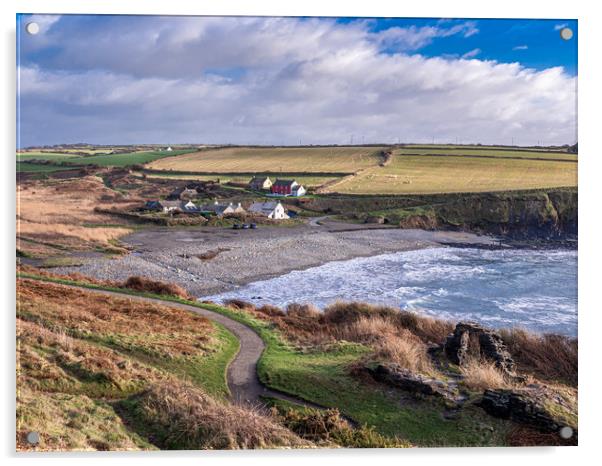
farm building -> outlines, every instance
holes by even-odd
[[[185,202],[181,202],[182,207],[183,211],[188,212],[199,212],[200,210],[192,201],[189,201]]]
[[[196,189],[188,187],[175,188],[168,196],[167,199],[170,200],[190,200],[195,198],[198,196],[198,192]]]
[[[161,200],[163,201],[158,201],[158,204],[161,210],[165,213],[179,212],[183,211],[183,206],[181,201],[171,200]]]
[[[209,212],[213,213],[218,216],[222,216],[227,214],[244,213],[245,209],[242,207],[241,203],[235,204],[231,203],[225,204],[221,204],[216,200],[215,203],[201,206],[200,210],[204,212]]]
[[[250,189],[259,190],[269,190],[272,186],[272,182],[269,177],[255,177],[253,178],[252,178],[249,184]]]
[[[270,191],[274,194],[284,196],[303,196],[306,192],[305,188],[294,180],[277,179],[273,184]]]
[[[249,212],[259,214],[271,219],[288,219],[289,217],[286,213],[283,206],[280,202],[254,202],[249,208]]]

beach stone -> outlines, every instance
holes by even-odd
[[[435,396],[455,401],[457,397],[457,393],[443,381],[412,372],[403,368],[396,364],[379,364],[374,368],[365,368],[375,380],[411,393],[430,396]]]
[[[528,391],[516,391],[504,389],[499,389],[495,390],[489,389],[484,392],[483,396],[478,405],[489,414],[495,417],[512,420],[512,421],[529,425],[543,432],[557,432],[565,425],[561,421],[557,420],[544,406],[539,397]]]
[[[476,323],[470,322],[461,322],[456,325],[453,333],[448,336],[445,342],[444,349],[447,358],[453,363],[461,366],[467,362],[472,357],[476,356],[490,360],[494,362],[497,368],[509,375],[516,378],[515,371],[515,363],[507,349],[499,333],[494,330],[486,328]]]

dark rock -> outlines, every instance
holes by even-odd
[[[368,371],[375,380],[386,384],[409,392],[415,394],[440,397],[449,400],[455,401],[457,394],[454,389],[448,386],[445,382],[419,374],[414,373],[395,364],[379,364],[375,369],[367,368]]]
[[[385,218],[381,216],[369,216],[365,218],[365,223],[370,224],[384,224],[385,222]]]
[[[483,358],[495,362],[496,367],[511,376],[516,377],[514,373],[515,369],[515,364],[500,335],[495,331],[484,327],[478,324],[470,322],[461,322],[456,325],[454,332],[447,337],[444,348],[445,353],[449,360],[455,364],[462,365],[472,358]]]
[[[558,432],[560,428],[565,424],[555,419],[534,396],[526,392],[520,392],[509,390],[486,390],[481,400],[478,404],[482,408],[489,414],[495,417],[512,420],[512,421],[529,425],[543,432]]]

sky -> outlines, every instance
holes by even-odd
[[[260,144],[271,145],[375,143],[469,143],[533,145],[574,144],[577,137],[577,20],[507,20],[483,19],[209,17],[79,15],[17,15],[18,147],[84,142],[96,144]],[[570,27],[575,35],[568,41],[561,39],[560,29]],[[24,27],[31,22],[39,24],[39,34],[28,34]]]

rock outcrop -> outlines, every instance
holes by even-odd
[[[498,369],[515,378],[515,364],[500,335],[494,330],[486,328],[476,323],[468,322],[461,322],[457,324],[453,333],[447,337],[444,347],[445,353],[448,359],[454,364],[463,365],[471,358],[486,359],[493,361]]]
[[[498,418],[507,419],[520,423],[529,425],[543,432],[557,432],[567,424],[556,418],[545,408],[543,403],[535,396],[527,391],[521,391],[503,390],[486,390],[483,395],[482,399],[478,404],[489,414]]]
[[[414,394],[440,397],[452,401],[457,401],[458,395],[457,390],[447,384],[443,381],[414,373],[395,364],[380,364],[373,368],[367,368],[368,371],[375,380]]]

